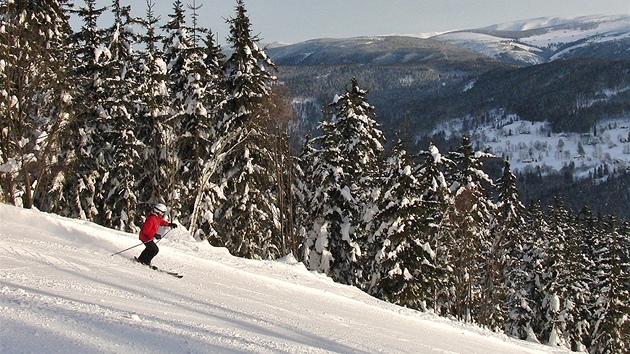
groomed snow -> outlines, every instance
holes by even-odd
[[[354,288],[337,284],[324,276],[307,271],[302,264],[288,258],[281,261],[254,261],[232,257],[226,250],[195,241],[181,228],[175,229],[159,244],[161,251],[153,264],[185,274],[179,279],[146,268],[130,260],[142,247],[115,256],[111,254],[139,243],[136,235],[113,231],[90,223],[0,204],[0,353],[395,353],[565,353],[563,349],[518,340],[432,315],[398,307],[375,299]]]

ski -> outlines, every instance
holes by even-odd
[[[162,269],[159,268],[153,265],[147,265],[140,262],[139,261],[136,256],[135,258],[134,256],[134,261],[142,265],[146,266],[151,269],[160,272],[165,273],[174,277],[179,278],[183,278],[183,275],[181,275],[175,272]]]
[[[183,278],[183,275],[181,275],[175,272],[161,269],[154,266],[149,267],[154,270],[168,274],[177,278]]]

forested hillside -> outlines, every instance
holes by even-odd
[[[455,148],[464,133],[473,136],[477,130],[488,126],[501,127],[496,121],[505,121],[505,117],[514,116],[519,120],[549,123],[550,133],[595,133],[597,125],[612,119],[625,119],[630,111],[629,80],[630,61],[589,58],[562,60],[531,66],[519,66],[506,64],[470,51],[433,40],[404,37],[364,38],[315,40],[269,50],[270,56],[278,60],[279,78],[285,85],[301,120],[292,125],[294,141],[301,141],[300,132],[314,131],[326,112],[325,106],[332,100],[335,93],[354,76],[369,91],[368,98],[375,107],[375,115],[390,143],[397,132],[404,132],[407,140],[417,142],[409,148],[416,152],[424,150],[429,142],[434,142],[442,151]],[[559,178],[566,172],[559,169],[540,177],[546,182],[538,183],[537,175],[519,178],[519,187],[527,192],[528,200],[542,198],[547,201],[557,195],[568,197],[571,193],[570,209],[577,211],[586,204],[605,213],[619,213],[616,201],[594,204],[593,200],[585,195],[579,199],[556,180],[566,181],[565,186],[593,182],[578,180],[583,177],[576,174],[569,179]],[[458,137],[445,137],[440,128],[452,121],[464,122],[458,130],[447,132]],[[601,193],[606,194],[606,184],[598,184]],[[619,216],[628,217],[630,212],[624,208]],[[475,147],[484,142],[474,140]]]

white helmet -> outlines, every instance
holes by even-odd
[[[167,210],[167,208],[164,204],[160,203],[159,203],[154,206],[153,211],[154,213],[165,214]]]

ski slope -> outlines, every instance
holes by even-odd
[[[142,246],[115,256],[110,255],[138,243],[137,235],[114,231],[86,222],[0,204],[0,353],[344,353],[566,353],[564,349],[518,340],[429,314],[413,311],[377,300],[352,287],[336,284],[325,276],[307,271],[302,264],[290,258],[278,261],[253,261],[233,257],[224,249],[193,240],[182,228],[174,229],[159,244],[161,251],[153,262],[158,266],[184,274],[183,280],[149,269],[129,260],[142,250]]]

